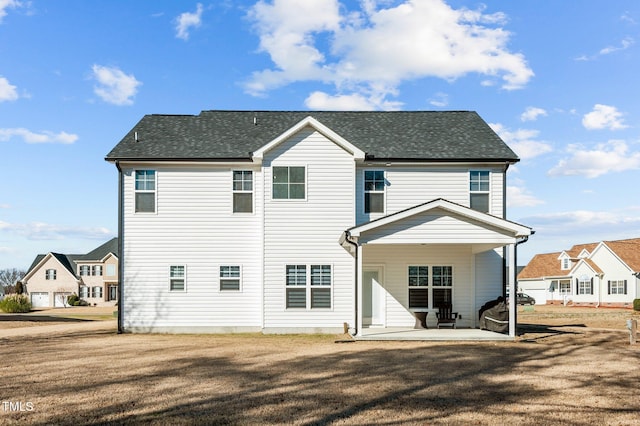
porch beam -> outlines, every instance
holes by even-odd
[[[515,338],[516,334],[516,311],[517,291],[515,283],[516,266],[515,244],[510,244],[507,246],[508,268],[509,271],[508,276],[509,302],[508,310],[509,308],[509,336]]]

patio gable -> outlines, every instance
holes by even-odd
[[[443,199],[437,199],[402,211],[352,228],[346,231],[351,240],[357,240],[358,245],[369,244],[469,244],[473,245],[473,252],[480,252],[515,243],[517,238],[531,236],[531,228],[489,215]]]

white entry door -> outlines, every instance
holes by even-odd
[[[363,272],[363,292],[362,296],[363,300],[363,326],[378,327],[385,327],[385,312],[386,308],[385,301],[385,292],[382,283],[382,268],[376,268],[374,269],[365,269]]]

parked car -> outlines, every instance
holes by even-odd
[[[520,305],[534,305],[536,300],[532,297],[524,293],[517,293],[517,304]]]

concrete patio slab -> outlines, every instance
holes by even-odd
[[[445,329],[424,329],[402,328],[365,328],[361,330],[360,335],[353,337],[358,341],[381,341],[385,340],[408,341],[512,341],[516,339],[507,335],[484,330],[467,328]]]

